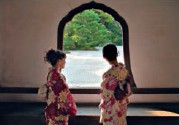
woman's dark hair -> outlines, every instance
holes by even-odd
[[[106,43],[108,44],[104,45],[103,50],[103,57],[105,57],[108,61],[112,61],[116,59],[117,53],[117,48],[115,44],[111,43]]]
[[[53,67],[58,63],[56,62],[60,59],[66,58],[66,55],[63,51],[59,50],[50,49],[50,51],[49,49],[44,58],[45,60],[46,61],[52,65]]]

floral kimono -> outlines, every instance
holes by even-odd
[[[47,104],[48,104],[45,109],[45,113],[46,121],[47,125],[68,125],[68,119],[69,115],[75,116],[77,111],[76,105],[72,96],[66,83],[66,81],[65,76],[60,73],[54,68],[52,70],[51,68],[47,77],[47,85],[49,90],[48,95]]]
[[[119,80],[121,81],[121,83],[129,76],[128,73],[127,69],[123,66],[124,65],[120,63],[116,66],[112,66],[108,71],[103,74],[103,80],[101,84],[101,93],[100,91],[101,97],[101,102],[99,106],[101,109],[100,123],[103,123],[103,125],[127,125],[126,119],[127,105],[129,102],[128,98],[126,96],[124,99],[120,100],[116,100],[114,95],[114,91],[117,85]]]

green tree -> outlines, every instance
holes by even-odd
[[[75,15],[73,19],[66,25],[64,32],[64,49],[66,50],[75,49],[80,50],[78,49],[85,50],[95,49],[96,46],[102,46],[106,43],[108,42],[112,42],[118,44],[119,38],[118,40],[119,35],[117,36],[115,35],[120,33],[119,32],[119,31],[114,28],[118,28],[121,29],[119,25],[112,23],[116,23],[112,17],[108,14],[107,14],[102,11],[95,10],[93,9],[89,9],[91,10],[86,10],[79,14]]]
[[[95,8],[95,12],[99,14],[100,18],[100,22],[104,25],[106,26],[107,30],[113,34],[113,41],[112,39],[113,43],[115,43],[117,45],[122,45],[122,28],[120,24],[118,23],[120,22],[115,21],[113,17],[110,15],[106,13],[105,13],[101,10],[96,10]]]

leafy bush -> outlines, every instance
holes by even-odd
[[[116,44],[117,45],[122,45],[122,30],[120,24],[116,21],[114,19],[111,15],[108,14],[103,12],[104,11],[93,9],[89,9],[91,10],[86,10],[74,16],[74,18],[65,26],[64,35],[64,49],[67,50],[93,50],[96,48],[94,47],[102,46],[106,43],[111,42]]]

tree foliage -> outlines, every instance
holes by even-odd
[[[120,24],[114,20],[112,16],[108,14],[103,12],[104,11],[93,9],[89,9],[91,10],[86,10],[74,16],[72,20],[67,24],[66,24],[64,32],[64,49],[67,50],[76,50],[74,49],[81,50],[88,50],[95,49],[95,47],[102,46],[106,43],[111,42],[116,44],[117,45],[122,45],[122,30]]]

